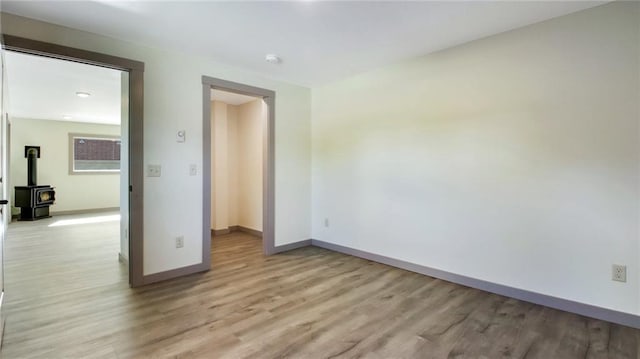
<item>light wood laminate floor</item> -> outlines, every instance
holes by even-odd
[[[118,222],[110,222],[47,227],[61,220],[82,218],[76,216],[54,218],[33,223],[15,223],[11,225],[6,246],[6,328],[2,358],[268,358],[582,358],[639,358],[640,331],[468,288],[395,268],[313,247],[308,247],[269,257],[262,257],[260,240],[245,234],[232,234],[214,238],[211,272],[129,290],[125,269],[118,261]]]

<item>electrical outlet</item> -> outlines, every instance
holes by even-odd
[[[615,263],[612,267],[612,279],[613,281],[626,282],[626,269],[627,269],[625,265],[617,265]]]
[[[147,176],[150,177],[160,177],[161,175],[161,165],[148,165],[147,168]]]
[[[180,237],[176,237],[175,242],[176,249],[177,248],[183,248],[184,246],[184,237],[182,236],[178,236]]]
[[[196,176],[197,174],[197,165],[195,164],[190,164],[189,171],[190,176]]]
[[[325,227],[329,227],[329,220],[330,219],[326,218],[324,220],[324,225]]]

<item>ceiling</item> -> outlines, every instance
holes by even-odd
[[[6,51],[5,55],[9,100],[9,114],[15,118],[22,118],[112,124],[120,124],[121,110],[121,72],[116,70],[38,56],[29,55]],[[91,94],[88,98],[79,98],[75,92],[86,92]]]
[[[253,101],[257,99],[257,97],[254,97],[235,93],[213,89],[211,91],[211,100],[223,102],[230,105],[236,105],[234,106],[241,105]]]
[[[263,1],[250,2],[240,1],[114,1],[108,0],[86,1],[12,1],[2,0],[2,11],[104,35],[135,43],[198,54],[272,78],[312,87],[343,78],[350,75],[374,69],[383,65],[426,54],[470,41],[602,4],[609,1],[390,1],[293,1],[285,2]],[[266,53],[275,53],[281,57],[282,63],[271,64],[264,61]]]

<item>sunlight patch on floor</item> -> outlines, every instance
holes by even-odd
[[[111,222],[120,220],[120,214],[115,214],[117,215],[100,216],[81,218],[62,220],[57,221],[49,225],[48,227],[57,227],[62,226],[77,225],[98,223]]]

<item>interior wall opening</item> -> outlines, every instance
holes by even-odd
[[[255,248],[265,255],[275,254],[279,249],[275,244],[275,101],[276,93],[270,90],[206,76],[202,76],[203,126],[203,199],[202,206],[203,220],[203,248],[212,248],[212,251],[203,251],[202,263],[208,268],[212,262],[211,255],[215,246],[215,234],[231,233],[236,231],[262,238],[261,245]],[[228,149],[231,142],[231,153]],[[230,161],[232,167],[229,173]]]
[[[7,173],[11,218],[6,239],[5,266],[5,283],[11,299],[26,298],[37,293],[63,292],[86,287],[128,282],[129,180],[129,135],[128,131],[129,103],[129,72],[91,65],[10,51],[5,51],[5,56],[9,99],[7,108],[9,127],[8,140]]]
[[[267,121],[267,105],[261,97],[244,95],[217,89],[211,89],[211,194],[211,229],[213,241],[234,238],[238,240],[252,238],[261,240],[263,236],[264,180],[264,168],[263,164]]]

